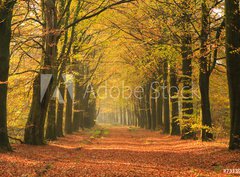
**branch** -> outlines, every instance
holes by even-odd
[[[214,59],[213,57],[213,62],[212,66],[209,67],[209,74],[208,72],[209,76],[213,71],[216,65],[218,56],[218,48],[217,46],[215,50],[214,51],[214,55],[213,53],[214,57],[213,55]],[[218,28],[216,34],[216,42],[218,42],[221,35],[223,28],[224,30],[225,24],[225,20],[223,20],[221,24]]]
[[[65,29],[71,28],[73,26],[77,24],[82,21],[92,18],[99,15],[109,9],[113,7],[118,5],[127,3],[135,1],[136,0],[121,0],[121,1],[111,4],[105,7],[97,12],[94,12],[96,13],[90,15],[88,14],[85,15],[79,19],[76,20],[72,23],[65,27]]]
[[[7,137],[13,140],[18,141],[22,144],[24,144],[24,142],[20,139],[9,136]]]

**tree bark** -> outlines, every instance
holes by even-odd
[[[56,101],[55,99],[51,99],[49,104],[48,111],[47,125],[46,132],[46,139],[52,141],[56,140],[57,139],[56,126]]]
[[[171,102],[172,110],[171,108],[172,114],[172,122],[171,124],[172,128],[171,135],[179,135],[181,134],[180,130],[179,115],[179,101],[178,97],[179,91],[177,79],[178,78],[177,75],[176,66],[175,64],[171,64],[170,69],[170,82],[171,88],[170,92],[171,98]]]
[[[163,96],[161,92],[161,91],[160,89],[159,94],[160,94],[158,98],[157,99],[157,112],[156,125],[157,129],[163,128]]]
[[[71,97],[69,92],[67,88],[66,91],[66,109],[65,124],[65,133],[68,134],[72,134],[73,132],[73,125],[72,127],[73,123],[72,124],[73,116],[73,102],[72,97]]]
[[[74,67],[75,71],[78,74],[75,74],[75,89],[74,110],[73,121],[73,125],[74,131],[78,131],[81,126],[82,126],[82,130],[84,126],[82,125],[83,123],[83,100],[84,95],[83,90],[84,90],[82,86],[81,88],[81,85],[83,81],[84,68],[82,64],[77,62],[76,66]]]
[[[52,75],[54,72],[56,66],[55,66],[57,58],[57,46],[59,38],[59,32],[57,28],[56,0],[52,0],[52,5],[44,1],[42,5],[44,10],[45,20],[46,22],[43,28],[43,32],[45,35],[43,39],[43,46],[45,46],[45,50],[43,52],[43,67],[34,82],[33,93],[33,97],[32,101],[31,108],[28,119],[25,129],[25,133],[24,138],[26,144],[41,145],[45,144],[44,137],[44,128],[47,110],[51,96],[53,92],[53,78],[52,78],[44,95],[42,100],[40,96],[43,88],[40,87],[41,83],[41,76],[46,75]]]
[[[51,95],[51,98],[49,102],[48,111],[47,124],[46,133],[46,137],[44,137],[48,140],[53,141],[57,139],[56,126],[56,119],[57,115],[56,113],[57,105],[57,101],[60,101],[57,98],[59,93],[54,93],[57,95],[53,95],[55,90],[53,89],[57,88],[56,89],[58,88],[57,75],[57,71],[54,70],[53,77],[53,87]]]
[[[157,120],[156,115],[156,84],[152,83],[151,88],[151,116],[152,114],[151,118],[152,116],[151,123],[151,128],[153,131],[156,130],[156,118]]]
[[[57,116],[56,129],[57,137],[63,137],[64,135],[63,131],[63,127],[64,111],[64,103],[58,102],[57,112]],[[65,99],[65,84],[62,78],[61,78],[59,87],[60,93],[63,99]]]
[[[40,74],[35,78],[33,90],[33,95],[31,107],[27,122],[26,124],[24,137],[24,141],[26,144],[37,145],[43,145],[45,144],[44,137],[44,130],[45,120],[47,112],[48,104],[50,99],[51,91],[51,83],[49,86],[45,94],[43,99],[41,101],[40,92],[41,92],[40,87],[40,82],[41,78]]]
[[[200,69],[199,84],[201,96],[202,119],[202,125],[204,126],[202,130],[202,140],[204,141],[208,141],[213,139],[213,135],[208,129],[208,128],[212,128],[212,122],[210,106],[209,89],[210,70],[209,72],[208,69],[208,62],[207,51],[208,53],[207,46],[207,42],[209,34],[209,24],[208,19],[209,15],[207,7],[205,1],[202,1],[202,21],[201,40],[201,46],[200,55],[201,53],[200,62]]]
[[[193,111],[194,113],[193,104],[192,83],[192,60],[193,56],[192,43],[192,35],[190,31],[189,31],[191,20],[191,13],[189,13],[191,6],[191,4],[187,1],[183,1],[182,6],[183,10],[182,19],[183,32],[181,44],[182,66],[182,76],[183,74],[182,81],[183,85],[182,100],[182,112],[183,124],[182,135],[182,139],[193,139],[197,138],[195,132],[193,132],[191,127],[193,123]]]
[[[164,133],[166,134],[170,134],[170,116],[169,101],[168,84],[168,62],[166,59],[164,62],[164,72],[163,77],[164,87],[165,87],[163,91],[164,108]]]
[[[182,103],[182,110],[183,122],[184,126],[182,132],[182,139],[193,139],[195,138],[195,134],[192,130],[191,125],[192,125],[193,107],[193,100],[192,95],[193,97],[192,90],[192,58],[193,54],[192,53],[192,49],[191,45],[192,41],[191,36],[185,36],[184,40],[183,38],[182,55],[183,61],[182,65],[183,79],[182,77],[183,87],[183,91],[182,96],[183,94]]]
[[[9,72],[10,52],[11,30],[12,14],[12,10],[14,6],[15,2],[16,1],[6,1],[0,8],[0,61],[0,152],[5,151],[10,151],[12,150],[9,142],[7,126],[7,103],[8,83]]]
[[[239,0],[225,0],[225,9],[226,15],[225,13],[226,23],[226,44],[227,66],[227,72],[229,89],[230,105],[231,126],[230,137],[229,149],[233,150],[238,149],[240,149],[240,76],[240,61],[239,63],[240,56],[239,51],[235,51],[240,49],[240,19],[239,4]]]
[[[147,121],[147,129],[149,129],[150,131],[151,127],[151,121],[152,117],[151,116],[150,101],[150,96],[151,98],[150,93],[150,86],[149,82],[146,86],[145,95],[145,103],[146,107]]]

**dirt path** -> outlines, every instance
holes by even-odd
[[[15,152],[8,154],[0,154],[0,176],[69,176],[73,177],[78,176],[144,176],[148,177],[155,176],[162,176],[166,177],[173,176],[224,176],[223,169],[228,168],[240,169],[240,152],[228,152],[226,143],[203,143],[199,141],[182,141],[177,137],[164,136],[156,132],[152,132],[144,130],[115,127],[109,129],[109,134],[102,138],[90,137],[94,134],[86,133],[79,133],[59,139],[58,141],[51,143],[47,146],[40,147],[23,145],[14,145]]]

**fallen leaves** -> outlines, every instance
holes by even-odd
[[[57,142],[52,142],[47,146],[38,146],[14,145],[15,153],[0,154],[0,176],[74,176],[128,176],[139,176],[143,177],[156,176],[175,176],[229,176],[223,173],[223,169],[229,169],[240,168],[240,152],[231,152],[227,150],[227,144],[222,142],[181,141],[179,137],[173,137],[159,134],[159,133],[140,129],[136,131],[129,131],[128,128],[115,127],[110,129],[104,138],[99,138],[91,139],[92,133],[79,133],[61,138]],[[97,135],[103,132],[96,132]]]

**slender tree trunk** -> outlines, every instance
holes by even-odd
[[[78,92],[82,91],[79,89],[79,83],[75,82],[75,92],[74,107],[73,123],[73,130],[75,131],[79,131],[81,119],[81,104],[80,99],[81,101],[80,96],[82,95]]]
[[[151,88],[151,96],[152,94],[151,99],[151,113],[152,117],[151,122],[151,128],[152,130],[156,130],[156,118],[157,120],[156,115],[157,117],[156,112],[156,84],[152,83]]]
[[[163,128],[163,96],[160,90],[159,97],[157,99],[157,116],[156,123],[157,129]]]
[[[208,19],[209,15],[205,0],[203,1],[202,2],[202,21],[201,40],[201,47],[200,54],[201,52],[200,63],[200,69],[199,84],[201,96],[202,119],[202,125],[205,127],[202,130],[202,140],[204,141],[208,141],[213,139],[213,136],[211,132],[205,128],[206,125],[208,128],[212,128],[212,122],[210,106],[209,89],[209,85],[210,73],[208,70],[207,51],[208,53],[207,46],[207,42],[209,34],[209,26]]]
[[[171,96],[171,102],[172,110],[171,108],[172,114],[172,124],[171,122],[172,128],[171,135],[179,135],[181,134],[180,130],[179,115],[179,101],[178,97],[179,91],[178,87],[177,78],[176,66],[175,64],[171,64],[170,69],[170,82],[171,88],[170,92]]]
[[[120,124],[123,125],[123,112],[121,104],[120,107]]]
[[[135,127],[139,127],[139,123],[140,119],[139,121],[140,117],[138,105],[137,103],[139,102],[136,101],[132,104],[134,104],[134,109],[135,123]]]
[[[170,134],[170,116],[169,101],[168,84],[168,62],[166,59],[164,62],[164,73],[163,77],[164,83],[164,87],[165,87],[163,92],[164,94],[163,93],[164,107],[164,133],[166,134]]]
[[[141,128],[145,128],[146,124],[146,116],[145,105],[144,96],[143,94],[143,98],[139,100],[140,104],[139,102],[140,109],[139,107],[140,111],[140,126]]]
[[[8,83],[9,72],[10,52],[11,31],[12,12],[15,2],[10,1],[6,1],[5,4],[0,7],[0,59],[0,152],[5,151],[12,151],[9,141],[8,137],[7,122],[7,103]]]
[[[65,133],[68,134],[72,134],[73,132],[72,119],[73,121],[73,101],[71,96],[68,90],[68,88],[65,93],[66,93],[66,109],[65,124]]]
[[[58,137],[62,137],[64,136],[63,131],[63,127],[64,111],[64,102],[60,103],[62,102],[58,102],[57,115],[56,131]],[[63,80],[60,80],[60,85],[59,87],[60,93],[63,99],[65,99],[65,84]]]
[[[152,119],[151,115],[150,100],[151,95],[150,97],[151,93],[150,92],[150,86],[149,82],[146,86],[146,91],[145,89],[146,94],[145,92],[146,96],[145,94],[146,99],[145,100],[146,104],[146,108],[147,120],[147,129],[151,129],[151,119]]]
[[[127,121],[126,114],[126,107],[124,107],[123,110],[123,125],[125,126]]]
[[[130,126],[131,124],[131,117],[132,119],[131,114],[131,110],[129,109],[131,109],[128,104],[127,113],[128,120],[127,125]]]
[[[75,74],[75,91],[74,108],[73,123],[73,127],[74,131],[78,131],[81,126],[82,126],[81,123],[83,123],[83,110],[82,112],[83,106],[83,100],[84,94],[81,92],[83,92],[83,88],[79,85],[83,82],[83,66],[79,63],[77,63],[75,67],[74,65],[75,72],[78,74]]]
[[[229,148],[232,150],[239,149],[240,149],[240,61],[239,63],[240,56],[239,52],[235,51],[240,48],[240,19],[239,4],[239,0],[225,0],[225,9],[226,15],[225,13],[226,21],[226,43],[227,65],[227,70],[229,90],[230,102],[231,125],[230,140]]]

